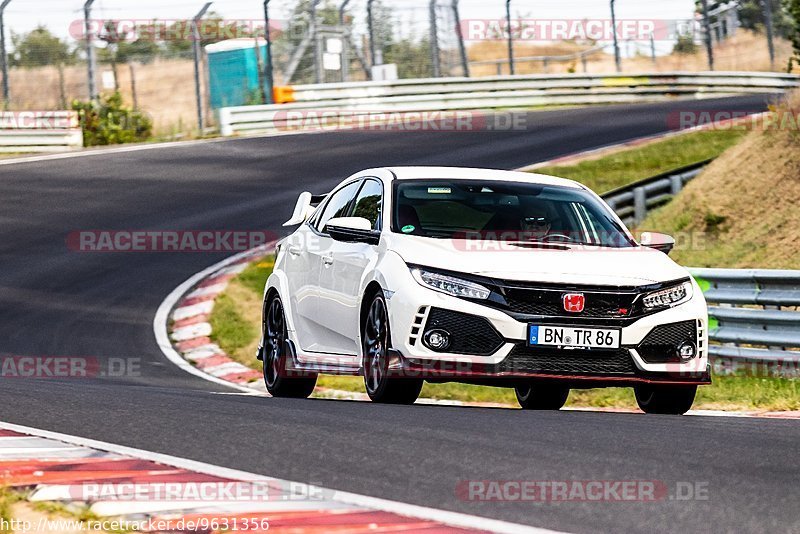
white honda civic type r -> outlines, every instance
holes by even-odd
[[[633,386],[639,406],[647,413],[685,413],[693,403],[697,385],[710,383],[707,359],[707,308],[702,292],[686,270],[667,257],[675,241],[663,234],[642,234],[640,245],[612,210],[596,194],[577,182],[543,175],[492,170],[437,167],[396,167],[365,170],[347,178],[324,197],[303,193],[287,226],[300,226],[277,245],[275,268],[265,286],[262,341],[258,349],[268,390],[273,396],[308,397],[314,388],[318,373],[363,375],[367,393],[374,402],[414,403],[424,382],[458,382],[514,388],[521,407],[529,409],[560,409],[573,388]]]

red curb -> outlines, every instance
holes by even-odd
[[[185,352],[192,349],[211,343],[211,339],[206,336],[202,337],[196,338],[189,340],[180,342],[175,345],[179,352]]]
[[[259,379],[263,376],[260,372],[253,370],[248,371],[239,373],[233,373],[226,375],[220,376],[220,379],[236,383],[245,384],[250,382],[255,379]]]
[[[189,306],[200,303],[209,301],[213,301],[218,295],[214,294],[212,295],[205,295],[197,297],[188,298],[180,301],[177,308]]]
[[[205,369],[218,366],[223,364],[233,362],[227,355],[221,353],[216,355],[196,361],[195,366],[200,369]]]
[[[209,315],[199,315],[174,322],[172,326],[173,331],[176,329],[201,323],[208,322],[209,318]]]

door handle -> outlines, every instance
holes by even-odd
[[[322,258],[324,265],[328,266],[333,264],[333,257],[331,256],[325,256]]]
[[[288,251],[291,255],[296,256],[300,254],[302,252],[301,251],[300,247],[296,246],[290,246],[288,249]]]

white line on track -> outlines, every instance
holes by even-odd
[[[4,422],[0,422],[0,428],[59,441],[70,444],[142,459],[214,476],[237,480],[273,482],[296,489],[304,495],[315,495],[321,489],[333,501],[346,504],[439,522],[454,526],[512,534],[552,534],[556,531],[432,508],[335,490],[331,490],[233,469],[169,455],[147,451],[95,440]]]
[[[160,305],[153,320],[153,330],[159,347],[167,359],[180,368],[189,373],[211,382],[229,387],[250,395],[263,395],[257,391],[245,386],[226,381],[208,374],[195,367],[185,359],[174,349],[170,340],[168,330],[169,314],[181,298],[206,277],[234,263],[242,258],[252,255],[254,251],[250,250],[237,254],[219,262],[195,274],[173,290]],[[266,252],[274,246],[274,242],[262,246]]]

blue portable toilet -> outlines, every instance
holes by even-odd
[[[209,88],[211,107],[217,109],[224,107],[261,103],[262,93],[261,84],[263,69],[266,59],[266,44],[263,38],[242,38],[227,40],[205,46],[208,62]]]

